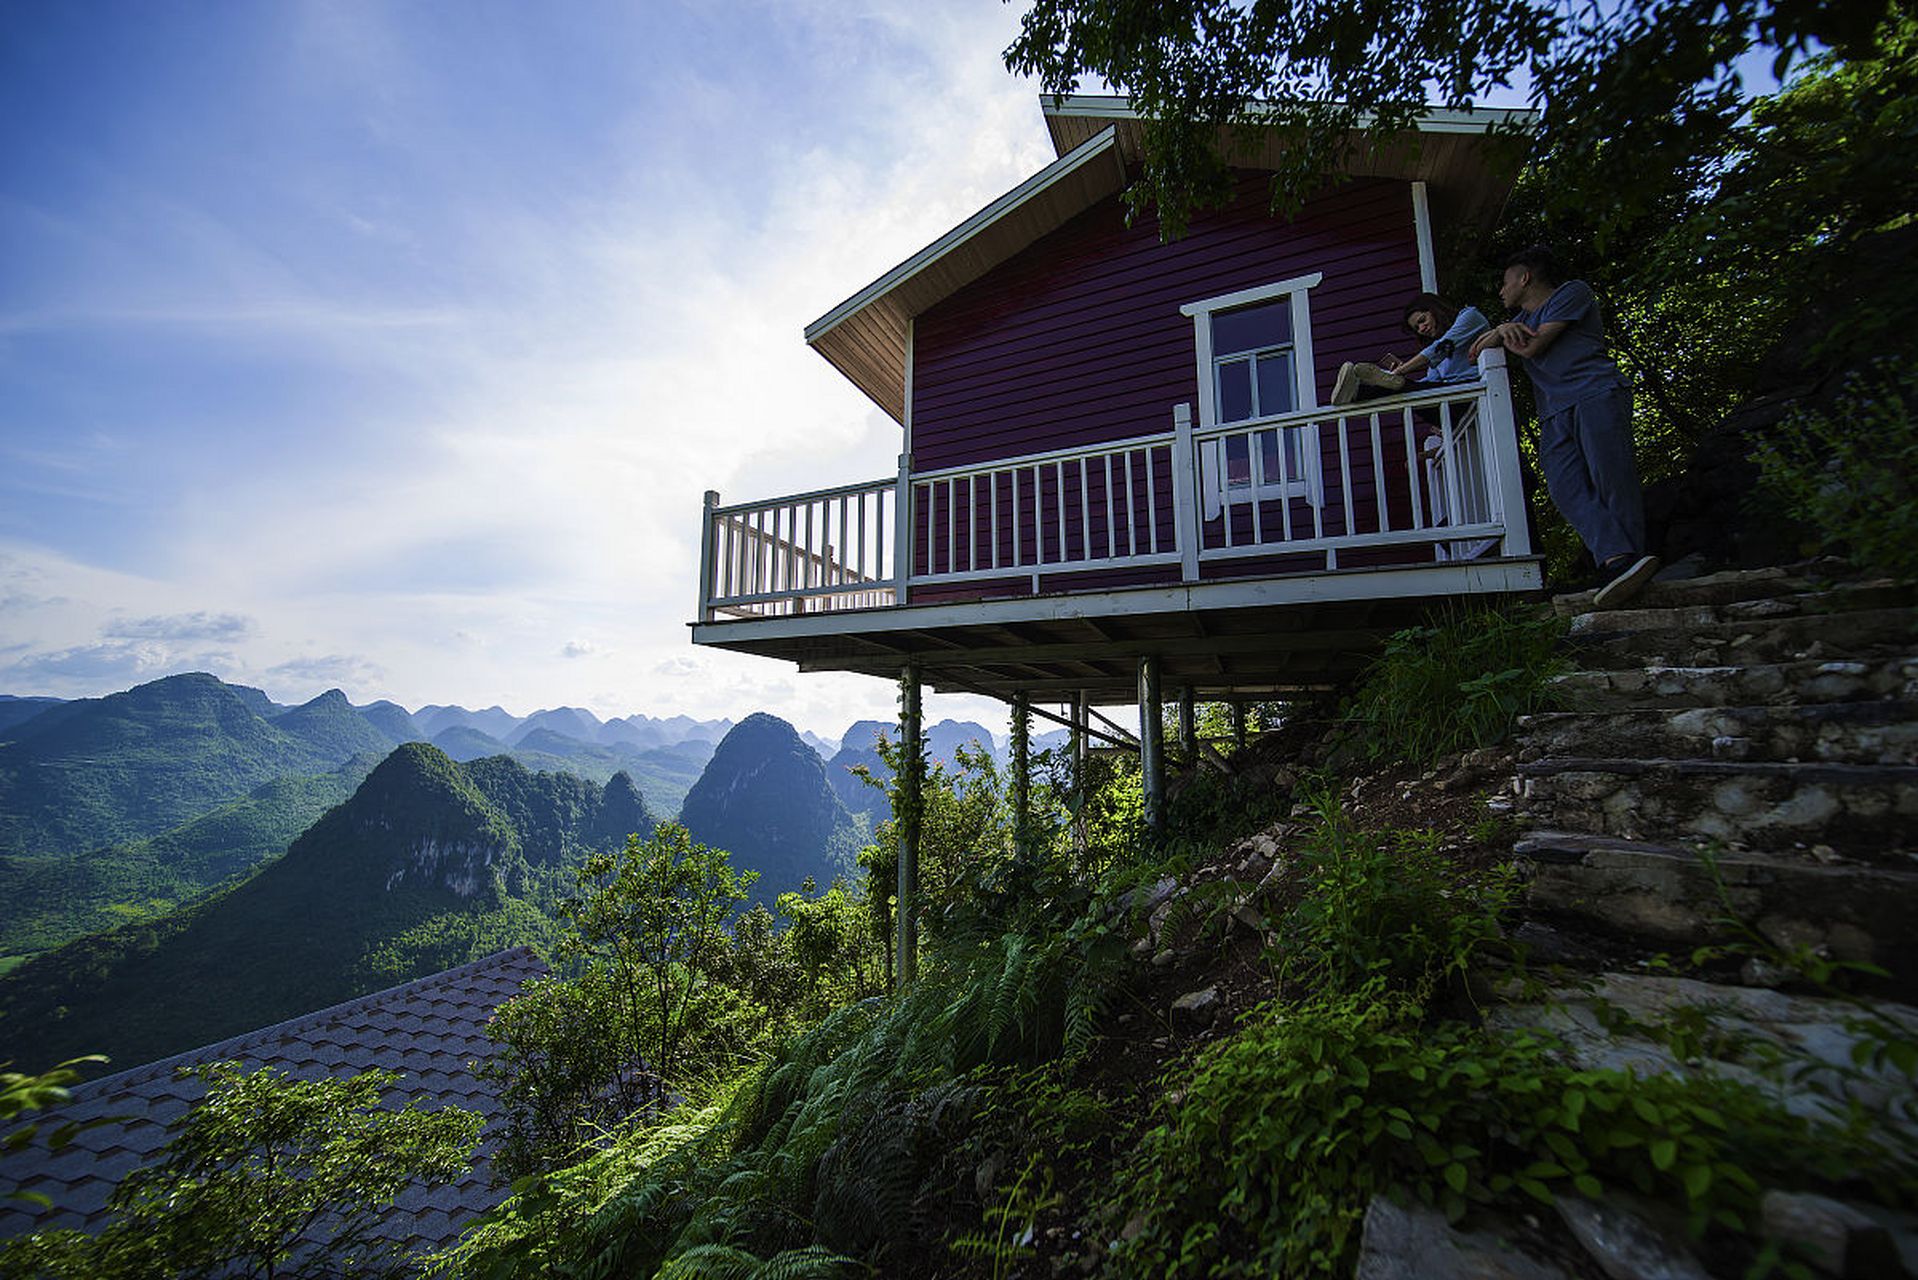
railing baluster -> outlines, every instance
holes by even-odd
[[[1390,528],[1388,501],[1384,475],[1382,433],[1379,414],[1375,410],[1370,414],[1371,463],[1374,476],[1375,497],[1377,505],[1377,532],[1388,532]]]
[[[1132,465],[1133,450],[1127,450],[1124,455],[1125,489],[1125,506],[1127,519],[1128,541],[1128,556],[1137,556],[1137,531],[1134,507]]]
[[[1054,476],[1057,498],[1056,503],[1058,519],[1058,553],[1056,562],[1062,564],[1069,560],[1069,545],[1067,511],[1065,462],[1061,460],[1054,464]]]
[[[1112,454],[1109,450],[1103,456],[1103,503],[1105,508],[1107,537],[1106,548],[1106,558],[1113,558],[1117,556],[1115,520],[1116,508],[1113,501],[1112,486]]]
[[[1218,473],[1223,549],[1230,549],[1234,546],[1233,529],[1233,498],[1230,469],[1230,436],[1216,437],[1219,465]]]
[[[1088,476],[1088,459],[1081,458],[1079,467],[1082,538],[1081,559],[1089,561],[1093,559],[1091,537],[1090,495]]]
[[[999,470],[994,470],[990,473],[989,496],[991,507],[990,529],[992,550],[991,567],[996,571],[1000,565],[998,502],[997,498]]]
[[[1445,475],[1447,510],[1446,524],[1452,528],[1463,524],[1459,498],[1459,480],[1450,401],[1439,405],[1441,426],[1441,446]]]
[[[1154,467],[1154,448],[1148,445],[1144,450],[1145,456],[1145,473],[1147,496],[1147,509],[1149,513],[1150,552],[1155,555],[1158,553],[1158,513],[1156,483]]]
[[[1422,455],[1416,445],[1416,425],[1411,409],[1407,407],[1401,410],[1410,499],[1412,510],[1412,529],[1416,532],[1426,528],[1426,517],[1421,476],[1423,465]]]
[[[1019,497],[1019,472],[1016,468],[1009,471],[1011,490],[1012,520],[1012,565],[1016,568],[1023,564],[1022,554],[1021,519]]]
[[[1264,473],[1263,450],[1259,446],[1258,432],[1248,435],[1248,477],[1251,482],[1250,492],[1252,523],[1252,541],[1255,546],[1264,543],[1262,524]]]
[[[1322,482],[1318,494],[1308,493],[1308,500],[1312,508],[1313,514],[1315,540],[1324,538],[1323,523],[1324,494]],[[1312,423],[1312,460],[1319,468],[1322,476],[1323,457],[1324,453],[1320,431],[1323,419]],[[1307,470],[1308,486],[1309,491],[1309,470]],[[1302,465],[1307,460],[1302,459]],[[1310,501],[1316,497],[1317,501]]]
[[[1344,502],[1343,531],[1349,537],[1356,532],[1354,503],[1349,444],[1349,418],[1341,415],[1337,424],[1342,491]]]

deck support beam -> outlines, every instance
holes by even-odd
[[[1163,733],[1163,715],[1160,658],[1156,655],[1146,655],[1139,660],[1138,675],[1142,785],[1146,825],[1150,836],[1155,841],[1163,836],[1166,826]]]
[[[1231,705],[1232,711],[1232,729],[1235,752],[1245,749],[1247,738],[1247,709],[1244,702],[1235,700]]]
[[[1023,859],[1027,854],[1031,836],[1030,819],[1030,731],[1031,725],[1030,700],[1025,693],[1014,693],[1011,705],[1011,766],[1013,774],[1014,839],[1017,856]]]
[[[1195,691],[1192,685],[1188,684],[1181,687],[1179,699],[1179,727],[1182,764],[1189,766],[1198,756]]]
[[[921,674],[917,664],[908,663],[901,679],[902,723],[902,766],[904,771],[900,781],[901,813],[899,817],[896,920],[897,984],[902,989],[916,977],[917,935],[918,858],[922,832],[923,786],[925,753],[922,737]]]

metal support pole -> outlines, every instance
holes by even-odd
[[[921,674],[917,664],[907,664],[902,681],[902,763],[901,793],[902,809],[899,837],[896,931],[898,984],[902,988],[916,977],[918,860],[922,829],[924,746],[922,739]]]
[[[1197,741],[1195,691],[1191,685],[1181,687],[1179,699],[1179,725],[1182,760],[1188,767],[1198,756]]]
[[[1073,824],[1076,848],[1082,855],[1088,847],[1088,830],[1085,811],[1089,792],[1087,773],[1089,758],[1089,729],[1088,700],[1086,693],[1082,691],[1076,695],[1072,709],[1071,752],[1074,799],[1074,820]]]
[[[1163,745],[1163,716],[1159,658],[1153,654],[1139,659],[1139,700],[1141,764],[1145,818],[1149,833],[1155,839],[1164,834],[1166,820]]]
[[[1029,696],[1023,693],[1015,693],[1012,700],[1012,756],[1011,765],[1013,776],[1014,836],[1016,853],[1022,858],[1027,854],[1030,837],[1030,731],[1031,721]]]

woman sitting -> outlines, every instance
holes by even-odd
[[[1388,353],[1377,363],[1349,362],[1342,365],[1331,397],[1332,405],[1343,405],[1403,392],[1415,377],[1427,387],[1470,381],[1480,374],[1469,353],[1473,340],[1491,326],[1475,307],[1457,307],[1435,293],[1421,292],[1408,301],[1401,316],[1404,329],[1430,344],[1407,360]]]

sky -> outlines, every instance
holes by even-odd
[[[183,670],[204,670],[292,703],[340,686],[356,703],[452,704],[736,718],[763,709],[831,738],[856,718],[894,715],[894,686],[691,646],[702,491],[740,501],[885,476],[896,468],[900,429],[802,342],[802,327],[1050,160],[1036,86],[1002,67],[1022,8],[989,0],[567,0],[562,4],[193,0],[162,4],[11,0],[0,20],[0,693],[89,697]],[[995,703],[953,697],[928,708],[1005,728]]]

